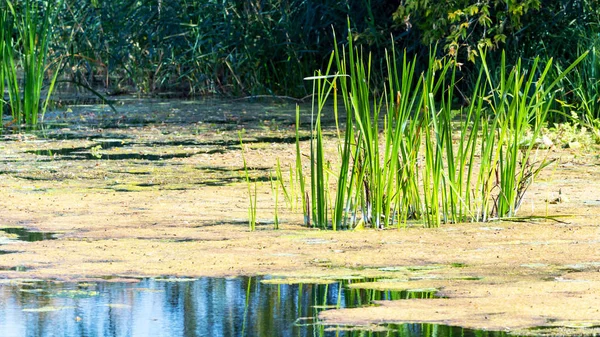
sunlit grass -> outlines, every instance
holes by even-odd
[[[553,101],[555,87],[574,66],[585,58],[585,54],[551,79],[547,75],[552,66],[552,59],[542,65],[538,57],[528,69],[519,62],[515,66],[507,67],[504,56],[497,69],[488,68],[486,51],[479,50],[480,71],[467,107],[454,107],[457,63],[449,58],[437,59],[433,50],[426,70],[418,75],[415,71],[415,60],[408,60],[405,53],[399,62],[393,48],[387,58],[388,82],[383,95],[375,98],[371,80],[371,58],[353,47],[349,39],[348,51],[335,49],[333,56],[337,71],[333,73],[331,65],[325,71],[307,79],[313,81],[315,95],[311,116],[310,167],[311,194],[303,198],[305,223],[314,227],[337,229],[363,227],[386,228],[415,222],[427,227],[436,227],[443,223],[490,220],[515,217],[523,201],[525,193],[543,169],[552,163],[535,146],[535,139],[540,137]],[[322,117],[325,113],[334,113],[338,154],[335,173],[338,182],[332,187],[329,183],[330,164],[325,156]],[[346,108],[347,118],[344,131],[338,121],[338,97]],[[297,140],[297,172],[302,173],[300,146]],[[334,99],[333,112],[324,111],[327,99]],[[334,203],[326,196],[334,194]]]
[[[61,61],[54,64],[48,61],[49,44],[52,37],[52,26],[62,5],[62,0],[43,2],[28,0],[21,2],[13,2],[6,0],[0,7],[0,14],[3,33],[2,38],[2,67],[3,87],[5,81],[9,96],[8,102],[14,123],[18,125],[36,126],[43,117],[48,107],[49,99],[53,91],[61,66]],[[45,86],[45,75],[51,66],[53,73],[47,86],[45,99],[42,103],[42,96]],[[23,70],[23,78],[21,81],[18,75],[18,68]]]
[[[246,159],[244,145],[242,139],[242,135],[241,130],[238,134],[241,149],[241,153],[243,162],[244,174],[247,186],[248,192],[249,207],[248,208],[248,221],[249,228],[252,232],[256,229],[257,219],[257,186],[258,182],[252,182],[249,174],[249,170]]]

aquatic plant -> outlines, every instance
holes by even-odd
[[[269,177],[271,192],[274,197],[274,229],[279,229],[279,187],[283,185],[277,182],[277,178],[270,174],[270,177]]]
[[[6,41],[5,35],[9,32],[8,17],[8,11],[0,9],[0,58],[4,59],[5,55]],[[3,60],[0,64],[0,131],[4,127],[2,119],[4,112],[4,108],[7,102],[4,100],[5,84],[5,67]]]
[[[248,190],[248,198],[249,202],[248,213],[249,228],[251,231],[255,231],[257,220],[257,186],[258,182],[252,182],[250,178],[249,171],[246,160],[244,147],[242,139],[242,135],[241,130],[238,134],[243,162],[244,173],[247,186]]]
[[[308,196],[308,192],[306,191],[305,180],[302,163],[302,159],[300,147],[300,107],[296,105],[296,121],[295,126],[296,144],[296,159],[295,164],[296,176],[299,186],[300,198],[302,202],[302,208],[304,215],[304,226],[310,226],[310,200]]]
[[[335,79],[336,75],[330,76],[322,76],[318,71],[316,76],[308,77],[304,79],[313,81],[313,101],[311,113],[310,161],[311,166],[310,171],[310,177],[312,201],[311,205],[312,219],[314,226],[321,228],[326,228],[328,221],[328,201],[326,195],[329,190],[327,172],[327,168],[324,155],[324,145],[321,119],[326,102],[333,89],[333,85],[327,80]],[[328,73],[333,61],[333,53],[328,66],[327,73]]]
[[[333,54],[338,72],[332,75],[331,62],[326,71],[306,79],[313,81],[315,95],[311,116],[310,164],[311,200],[307,197],[305,220],[312,213],[312,226],[320,228],[353,228],[367,226],[379,228],[406,225],[408,220],[415,220],[430,228],[447,222],[482,221],[515,216],[529,187],[540,172],[552,162],[536,155],[535,139],[539,138],[554,99],[554,88],[587,54],[582,55],[571,65],[551,79],[546,76],[552,67],[552,59],[542,67],[537,57],[528,70],[519,62],[513,67],[507,66],[504,56],[498,69],[491,70],[487,62],[487,52],[481,48],[478,53],[480,69],[468,107],[454,108],[454,96],[458,63],[450,58],[437,59],[435,49],[431,52],[426,70],[420,74],[415,73],[415,60],[409,61],[405,53],[400,67],[393,47],[387,58],[388,84],[383,96],[375,97],[371,85],[371,59],[355,49],[349,39],[349,51],[335,49]],[[333,95],[338,147],[338,164],[335,202],[331,206],[327,196],[332,188],[328,183],[328,168],[324,154],[324,140],[321,119],[326,101]],[[339,129],[336,94],[339,89],[347,115],[343,141]],[[300,158],[300,148],[297,142],[297,158]],[[457,129],[461,135],[456,141]]]
[[[297,205],[295,198],[296,190],[294,172],[293,168],[290,165],[289,176],[289,189],[286,185],[283,174],[279,158],[277,158],[275,176],[276,180],[278,184],[277,189],[281,188],[284,198],[284,200],[289,209],[293,211]]]
[[[3,35],[2,60],[3,76],[6,82],[9,96],[9,104],[14,123],[20,125],[35,126],[43,117],[60,71],[61,66],[60,61],[52,65],[48,63],[49,44],[52,36],[52,26],[62,5],[62,0],[42,2],[27,0],[23,2],[13,2],[9,0],[5,0],[0,6]],[[51,67],[53,72],[46,91],[46,98],[42,104],[42,96],[45,74]],[[17,73],[19,67],[23,68],[23,81],[19,80]]]
[[[550,113],[554,122],[564,121],[569,122],[575,125],[579,125],[592,130],[596,142],[600,142],[600,36],[594,33],[591,37],[583,36],[578,43],[578,51],[582,54],[587,51],[589,56],[586,58],[566,76],[559,82],[560,91],[557,95],[556,100],[559,106]],[[561,62],[557,62],[556,66],[550,71],[549,77],[554,77],[561,73],[565,65]]]

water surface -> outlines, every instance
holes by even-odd
[[[50,282],[30,282],[11,283],[7,281],[0,288],[0,336],[101,336],[298,336],[377,336],[475,336],[473,331],[450,327],[421,324],[393,325],[382,327],[382,331],[347,330],[319,325],[316,317],[320,311],[338,307],[350,307],[370,304],[372,300],[411,297],[432,297],[432,292],[415,293],[383,291],[351,290],[345,286],[347,282],[338,282],[327,285],[303,284],[289,285],[265,284],[260,282],[262,278],[239,277],[226,279],[208,278],[193,280],[177,280],[144,279],[137,282],[60,283]]]

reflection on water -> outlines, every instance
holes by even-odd
[[[336,330],[315,324],[318,312],[330,308],[355,306],[359,302],[365,305],[372,299],[397,298],[401,293],[347,289],[342,282],[325,285],[281,285],[260,283],[260,278],[240,278],[227,279],[204,278],[185,282],[178,280],[164,281],[153,279],[146,279],[136,283],[70,283],[29,282],[0,285],[0,336],[243,336],[454,336],[474,336],[473,332],[457,328],[418,324],[386,326],[386,331],[373,332]]]

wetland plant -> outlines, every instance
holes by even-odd
[[[558,112],[566,115],[568,121],[572,116],[574,124],[580,123],[593,130],[597,143],[600,139],[600,36],[594,36],[589,41],[585,40],[577,45],[580,53],[584,53],[587,47],[588,56],[567,76],[564,79],[560,84],[565,90],[560,97],[556,99],[561,108]],[[562,65],[559,64],[551,70],[552,77],[561,72]]]
[[[0,23],[2,32],[0,36],[3,40],[0,44],[1,60],[0,80],[2,80],[2,90],[6,84],[9,98],[8,102],[14,123],[20,125],[35,126],[43,117],[46,110],[60,70],[60,61],[53,64],[48,62],[49,45],[52,34],[52,26],[62,5],[63,0],[39,1],[30,0],[15,2],[4,0],[0,4]],[[45,74],[52,68],[53,74],[46,90],[46,98],[42,104],[42,97]],[[20,67],[23,71],[23,79],[17,74]]]
[[[294,203],[291,197],[294,195],[295,189],[293,171],[290,167],[290,172],[289,181],[290,185],[288,190],[284,181],[281,165],[279,158],[277,158],[276,164],[275,179],[277,182],[277,190],[281,188],[284,198],[284,200],[289,209],[293,211],[294,209]]]
[[[305,78],[308,80],[313,80],[313,102],[311,114],[310,158],[310,177],[312,202],[310,205],[310,209],[312,216],[312,222],[316,227],[323,228],[327,227],[328,219],[327,215],[328,201],[326,197],[327,191],[329,190],[324,153],[324,146],[321,119],[325,103],[333,87],[326,82],[329,76],[323,76],[318,73],[316,76]],[[316,96],[319,101],[314,101]],[[309,215],[305,214],[305,218]]]
[[[277,178],[273,177],[271,173],[270,176],[270,182],[271,192],[274,197],[275,206],[274,211],[274,229],[279,229],[279,216],[278,218],[279,210],[279,189],[280,185],[284,185],[282,184],[277,182]]]
[[[552,80],[547,76],[553,65],[552,59],[538,69],[540,58],[535,59],[530,69],[524,69],[520,60],[508,71],[503,53],[498,79],[494,81],[494,77],[486,61],[485,52],[480,50],[482,66],[491,95],[483,98],[486,91],[480,92],[479,99],[488,100],[488,109],[491,114],[491,120],[485,127],[492,127],[484,138],[488,146],[483,150],[481,160],[484,171],[478,184],[482,189],[484,201],[492,201],[488,206],[485,202],[480,213],[486,221],[485,213],[501,217],[514,217],[522,202],[524,194],[535,178],[551,162],[544,159],[538,160],[534,157],[535,140],[541,137],[541,131],[545,123],[555,95],[554,88],[574,67],[587,57],[588,52],[583,53],[575,62],[562,71]],[[498,193],[493,193],[492,189],[498,189]]]
[[[507,66],[504,55],[499,68],[489,69],[485,50],[479,50],[479,72],[469,106],[457,108],[453,105],[458,63],[452,58],[437,59],[435,51],[431,53],[427,69],[418,75],[415,70],[415,60],[408,60],[405,53],[400,65],[393,49],[387,56],[388,82],[382,95],[375,97],[371,85],[371,59],[353,47],[350,39],[348,52],[335,50],[333,54],[338,73],[331,73],[331,60],[326,71],[306,79],[313,81],[314,102],[311,114],[310,169],[311,194],[304,199],[306,224],[319,228],[342,228],[403,226],[415,221],[427,227],[437,227],[443,222],[484,221],[515,216],[523,200],[524,194],[539,173],[552,162],[546,159],[543,152],[535,147],[554,99],[554,89],[567,73],[586,57],[585,53],[551,80],[547,76],[552,66],[552,59],[542,66],[538,57],[528,69],[519,61],[512,67]],[[328,184],[330,170],[325,154],[322,116],[326,113],[325,102],[333,96],[338,146],[335,187]],[[346,110],[347,118],[343,138],[337,122],[338,90]],[[300,147],[297,141],[297,168],[301,174]],[[330,189],[335,189],[335,202],[330,202]]]
[[[256,181],[252,182],[249,174],[249,170],[247,164],[244,147],[242,139],[242,135],[241,130],[238,134],[240,144],[244,170],[245,178],[248,190],[249,206],[248,210],[249,228],[251,231],[255,231],[257,220],[257,186],[258,182]]]
[[[0,9],[0,59],[4,60],[5,56],[6,40],[5,35],[9,32],[8,17],[8,11]],[[4,99],[5,85],[5,74],[6,68],[3,60],[0,63],[0,131],[3,127],[3,123],[2,119],[6,102]]]
[[[299,137],[300,129],[300,110],[299,106],[296,106],[296,122],[295,126],[296,140],[296,175],[299,187],[299,191],[301,196],[302,206],[303,211],[304,215],[304,223],[307,227],[310,226],[310,210],[308,193],[306,190],[304,173],[303,172],[301,151],[300,150],[300,135]]]

